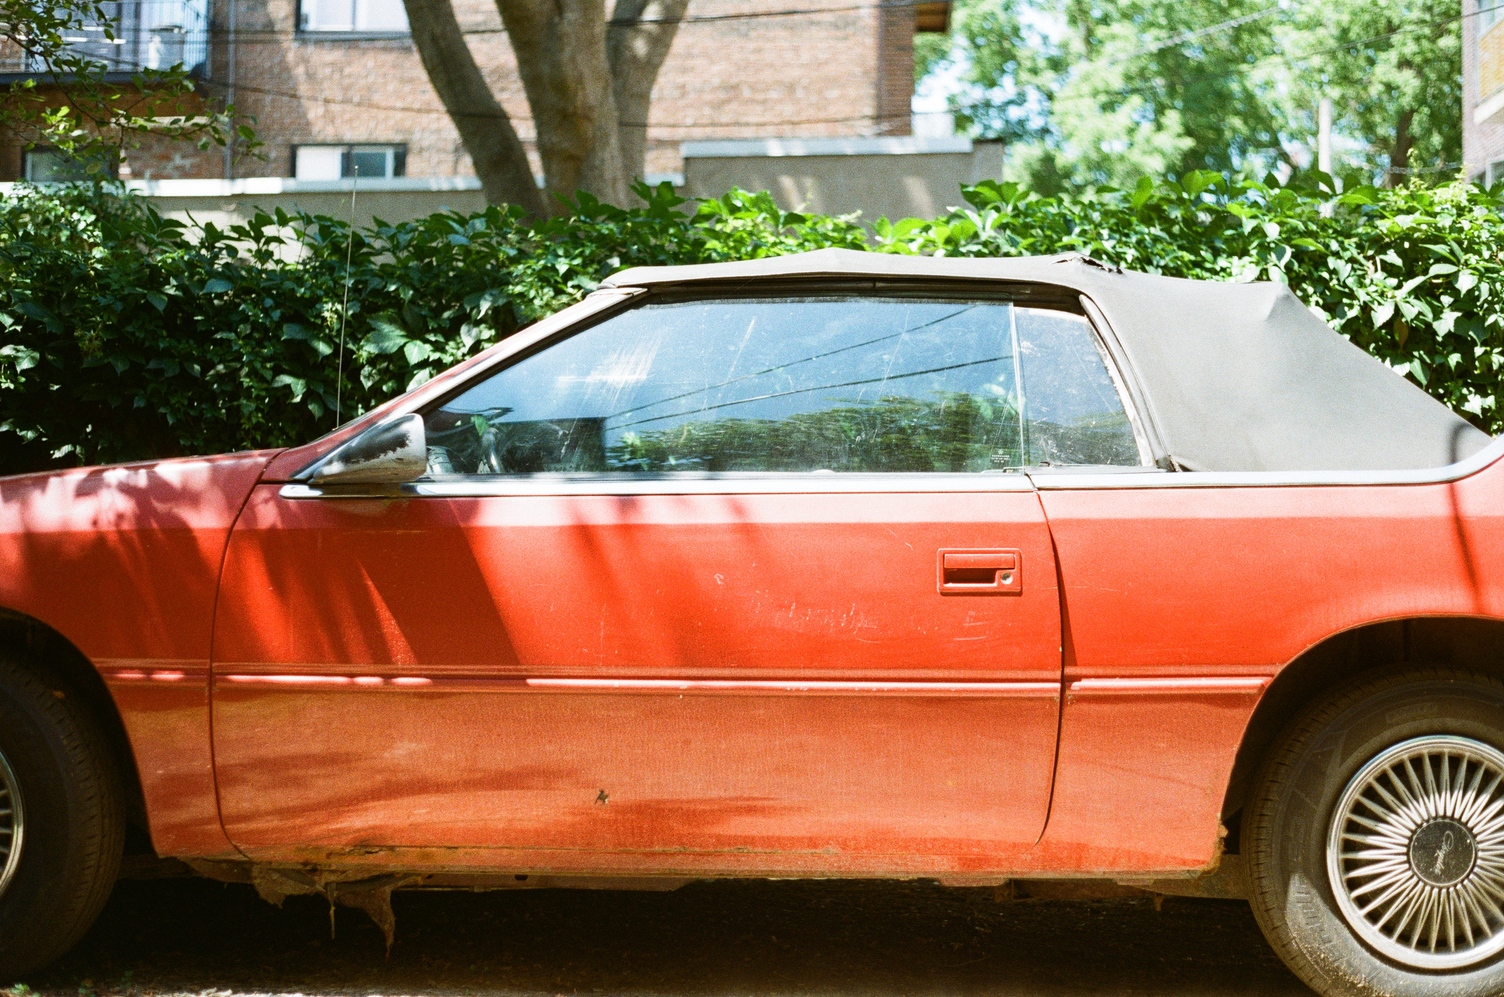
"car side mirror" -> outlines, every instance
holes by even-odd
[[[316,485],[371,484],[399,484],[411,481],[423,475],[427,468],[427,451],[424,421],[421,415],[412,413],[379,423],[338,448],[315,467],[308,481]]]

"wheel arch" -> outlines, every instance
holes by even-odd
[[[102,677],[91,661],[64,635],[44,622],[24,613],[0,606],[0,648],[19,653],[26,665],[64,694],[77,696],[84,702],[104,737],[127,803],[127,822],[146,839],[147,825],[146,808],[134,753],[120,713]]]
[[[1327,692],[1375,668],[1404,663],[1457,666],[1504,673],[1504,620],[1484,617],[1413,617],[1370,623],[1339,632],[1310,647],[1283,668],[1264,693],[1246,727],[1224,797],[1222,818],[1229,831],[1224,850],[1234,855],[1239,853],[1240,819],[1245,799],[1258,769],[1281,733],[1305,708]]]

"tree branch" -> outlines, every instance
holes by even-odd
[[[659,71],[669,51],[690,0],[616,0],[607,45],[619,125],[621,156],[624,167],[630,175],[639,178],[645,175],[646,136],[652,89]]]
[[[497,6],[510,40],[533,115],[547,191],[566,198],[583,189],[606,202],[623,205],[631,194],[622,160],[617,111],[606,52],[605,0],[497,0]]]
[[[539,217],[547,214],[546,203],[535,182],[526,153],[507,114],[495,98],[466,43],[450,0],[404,0],[412,36],[429,78],[459,132],[489,202],[517,204],[530,216]]]
[[[1386,172],[1385,186],[1392,187],[1399,186],[1404,180],[1405,172],[1409,163],[1409,156],[1414,140],[1411,128],[1415,114],[1415,110],[1407,108],[1400,113],[1396,126],[1395,140],[1391,150],[1389,168]]]

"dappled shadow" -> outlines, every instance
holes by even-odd
[[[1115,995],[1309,995],[1266,946],[1245,903],[1167,899],[1158,913],[1150,900],[997,903],[991,890],[950,890],[927,883],[830,882],[776,883],[746,881],[692,884],[672,894],[550,890],[484,894],[398,893],[397,945],[386,960],[379,931],[354,910],[339,909],[337,939],[329,939],[328,909],[319,898],[291,898],[281,911],[259,902],[248,887],[225,887],[196,881],[122,884],[100,923],[70,957],[25,981],[45,995],[202,993],[607,994],[641,995],[796,994]]]
[[[50,625],[116,683],[112,690],[134,750],[154,836],[159,847],[195,854],[225,848],[214,806],[208,721],[208,672],[212,616],[218,572],[227,537],[244,498],[270,454],[261,453],[78,470],[0,480],[0,606]]]

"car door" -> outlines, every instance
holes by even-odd
[[[1055,560],[1038,496],[1020,468],[1070,447],[1137,456],[1128,425],[1025,419],[1020,310],[1004,299],[806,292],[707,300],[657,298],[518,358],[426,411],[431,474],[397,498],[335,496],[300,486],[260,485],[249,501],[229,545],[215,629],[214,738],[224,824],[235,845],[260,860],[611,872],[963,872],[1012,867],[1040,836],[1048,809],[1059,714],[1061,643]]]

